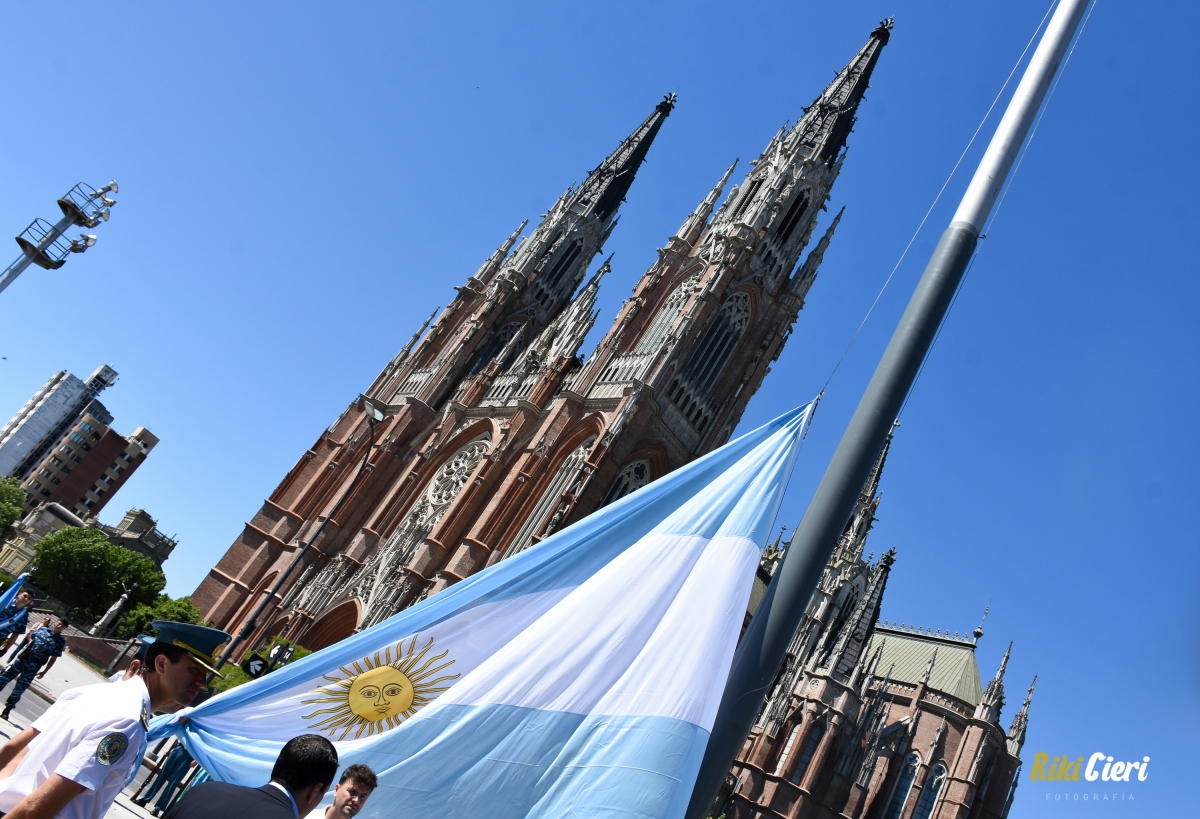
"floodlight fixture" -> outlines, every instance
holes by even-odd
[[[53,226],[44,220],[36,219],[15,238],[22,252],[20,257],[0,273],[0,293],[31,264],[47,269],[59,269],[69,253],[81,253],[96,243],[95,234],[81,234],[78,239],[67,241],[63,234],[72,226],[94,228],[111,218],[111,208],[117,201],[105,194],[118,192],[117,182],[113,180],[97,190],[82,182],[74,186],[57,201],[64,216]]]

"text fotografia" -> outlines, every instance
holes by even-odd
[[[1029,777],[1035,781],[1077,781],[1081,779],[1091,782],[1097,781],[1114,782],[1146,781],[1150,756],[1144,756],[1141,761],[1127,761],[1117,760],[1101,751],[1091,754],[1085,766],[1083,756],[1072,758],[1066,755],[1052,757],[1044,752],[1037,752]],[[1136,778],[1131,777],[1136,770]]]

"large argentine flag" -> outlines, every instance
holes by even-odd
[[[260,679],[227,692],[192,710],[156,721],[155,734],[176,733],[214,778],[250,785],[264,784],[283,741],[302,733],[324,733],[336,742],[342,764],[367,763],[378,773],[380,786],[359,815],[369,817],[679,817],[685,810],[722,694],[755,573],[812,409],[811,403],[777,419],[557,533],[532,549],[510,558],[369,629]]]

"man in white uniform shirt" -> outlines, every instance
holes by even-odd
[[[153,624],[160,634],[148,651],[141,675],[118,683],[102,683],[68,691],[28,728],[18,734],[0,750],[0,812],[7,819],[101,819],[124,786],[133,779],[144,756],[149,717],[153,713],[172,713],[191,703],[201,689],[221,650],[231,637],[225,632],[196,625],[159,621]]]

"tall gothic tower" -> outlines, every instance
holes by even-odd
[[[732,166],[665,245],[585,364],[577,354],[596,317],[594,304],[607,261],[578,293],[574,292],[615,224],[615,213],[675,98],[671,96],[579,186],[564,193],[530,237],[517,244],[519,228],[463,287],[422,339],[423,327],[363,394],[386,412],[364,474],[337,519],[330,520],[253,640],[283,633],[314,649],[326,646],[545,538],[554,531],[726,442],[786,341],[842,214],[832,218],[816,245],[800,263],[842,165],[847,137],[891,25],[885,22],[792,127],[783,126],[718,208]],[[207,619],[229,630],[240,626],[350,484],[368,441],[365,408],[357,401],[307,451],[192,597]]]
[[[983,627],[964,635],[879,621],[882,600],[896,554],[891,549],[875,561],[862,555],[881,499],[879,485],[891,441],[889,436],[793,637],[782,667],[730,772],[714,814],[736,819],[803,819],[837,816],[849,819],[1004,819],[1011,807],[1025,738],[1033,686],[1007,732],[1001,726],[1005,673],[1012,645],[985,689],[974,657]],[[766,552],[764,571],[770,574],[790,544]]]

